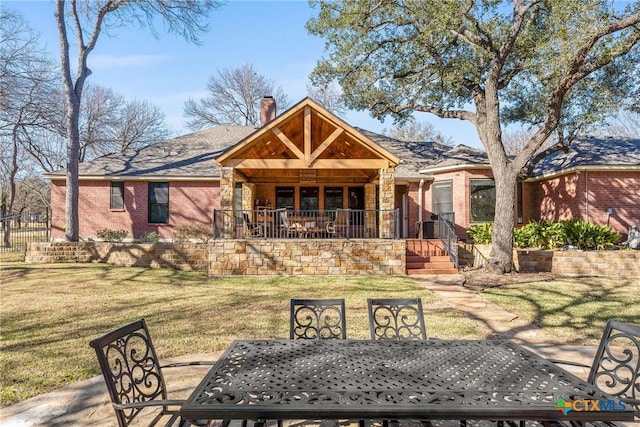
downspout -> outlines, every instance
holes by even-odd
[[[418,222],[422,224],[423,216],[423,191],[424,179],[421,179],[419,183],[418,204]]]
[[[585,217],[586,215],[585,221],[589,223],[589,205],[588,184],[588,171],[586,170],[584,171],[585,187]]]

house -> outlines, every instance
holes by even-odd
[[[463,240],[468,226],[492,220],[495,197],[492,172],[485,152],[462,145],[453,148],[434,142],[404,142],[351,126],[307,97],[276,117],[274,99],[266,96],[262,101],[262,127],[220,126],[171,139],[137,150],[104,156],[80,165],[79,218],[81,239],[95,239],[100,229],[125,229],[133,239],[154,231],[163,239],[172,240],[177,226],[212,225],[217,238],[246,238],[247,222],[264,222],[262,232],[248,237],[293,237],[316,238],[335,237],[328,224],[337,222],[335,211],[348,210],[348,238],[370,238],[397,239],[438,237],[444,217],[454,224],[456,235]],[[640,223],[640,141],[587,138],[575,141],[572,151],[550,155],[517,187],[516,226],[534,220],[579,218],[611,226],[625,236],[629,227]],[[63,238],[65,193],[64,170],[46,175],[51,180],[52,238]],[[297,229],[288,228],[283,236],[283,222],[290,219],[276,215],[278,208],[292,218],[301,213],[308,215]]]

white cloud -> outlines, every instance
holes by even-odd
[[[174,57],[170,55],[147,55],[143,54],[120,56],[108,54],[95,54],[89,58],[89,65],[93,70],[119,68],[132,67],[142,67],[168,61],[174,59]]]

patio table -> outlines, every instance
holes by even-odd
[[[415,341],[307,340],[236,340],[226,351],[182,406],[181,415],[188,419],[346,419],[519,420],[565,420],[588,421],[633,420],[633,409],[552,363],[509,340],[437,340]]]

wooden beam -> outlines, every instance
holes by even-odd
[[[310,162],[312,162],[318,158],[322,152],[323,152],[342,134],[344,130],[341,128],[336,128],[328,138],[312,153],[311,157]]]
[[[229,167],[233,167],[241,169],[308,169],[303,159],[229,159],[226,164]],[[315,161],[312,169],[377,169],[390,167],[388,159],[320,159]]]
[[[311,109],[308,105],[304,109],[304,151],[305,165],[310,166],[312,160],[311,155]]]
[[[285,146],[291,150],[298,159],[304,159],[304,153],[301,152],[288,138],[285,134],[281,132],[279,128],[275,128],[271,131],[285,144]]]

